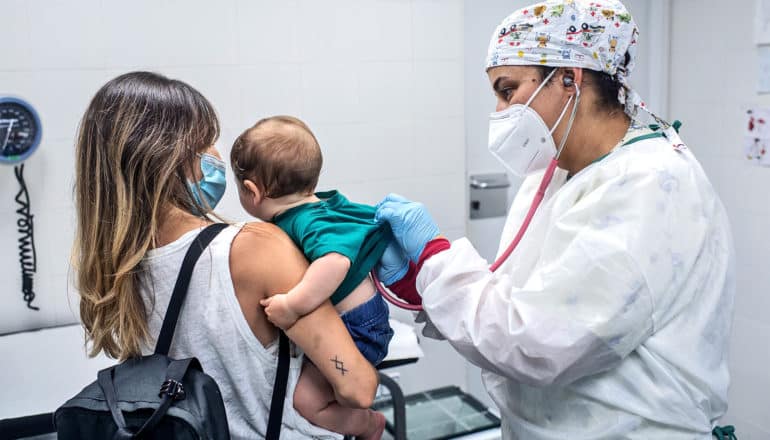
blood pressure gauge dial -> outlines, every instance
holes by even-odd
[[[17,98],[0,96],[0,163],[16,164],[24,161],[34,152],[40,143],[42,131],[40,120],[35,110],[29,103]]]

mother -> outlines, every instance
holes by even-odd
[[[152,352],[183,256],[199,230],[212,222],[207,215],[224,193],[224,167],[214,146],[220,127],[212,105],[188,84],[145,71],[121,75],[104,85],[93,98],[81,122],[76,151],[76,183],[77,237],[74,247],[81,318],[92,346],[91,355],[103,352],[120,360]],[[222,391],[232,438],[261,438],[265,435],[276,365],[276,330],[267,320],[258,301],[272,294],[289,291],[302,277],[308,263],[283,232],[269,223],[233,225],[220,233],[197,263],[169,354],[173,357],[198,357],[205,371],[215,379]],[[339,403],[364,409],[371,404],[377,382],[374,370],[358,351],[333,307],[328,302],[297,322],[286,334],[317,366],[330,383]],[[282,438],[328,437],[334,434],[311,425],[297,414],[290,401],[285,405]],[[292,358],[287,395],[292,397],[303,359]]]

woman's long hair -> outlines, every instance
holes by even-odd
[[[196,155],[213,145],[219,134],[219,124],[213,107],[200,93],[187,84],[151,72],[131,72],[111,80],[98,91],[90,103],[80,124],[76,147],[76,171],[75,192],[77,216],[77,229],[73,252],[77,286],[80,296],[80,316],[91,344],[90,356],[103,352],[120,360],[141,354],[141,343],[148,338],[146,314],[140,291],[140,264],[146,252],[155,245],[160,221],[169,208],[175,206],[190,212],[204,212],[195,202],[186,182],[194,173]]]

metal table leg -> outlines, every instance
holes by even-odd
[[[406,440],[406,420],[405,401],[403,393],[399,385],[390,377],[380,372],[378,372],[380,384],[389,390],[393,404],[394,418],[394,436],[395,440]]]

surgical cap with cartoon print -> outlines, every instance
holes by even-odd
[[[535,65],[584,68],[607,73],[622,85],[618,98],[629,117],[636,118],[639,109],[646,110],[644,102],[630,86],[628,78],[635,64],[637,39],[639,34],[635,21],[625,6],[618,0],[595,1],[581,0],[547,0],[518,10],[506,18],[495,31],[490,42],[487,60],[487,69],[503,65]]]

